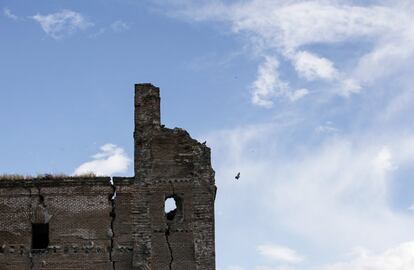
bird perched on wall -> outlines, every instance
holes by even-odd
[[[235,178],[237,181],[240,177],[240,173],[239,171],[235,177]]]

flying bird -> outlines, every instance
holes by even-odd
[[[240,177],[240,173],[239,171],[235,177],[235,178],[237,181]]]

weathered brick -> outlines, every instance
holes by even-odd
[[[150,84],[136,84],[135,89],[135,177],[114,177],[112,186],[110,177],[57,177],[49,176],[30,179],[4,178],[0,180],[0,270],[23,269],[68,269],[149,270],[215,270],[214,203],[216,190],[213,171],[210,160],[210,150],[207,146],[196,141],[184,130],[179,128],[169,129],[161,125],[159,89]],[[47,248],[40,250],[32,250],[32,224],[49,223],[49,242]],[[175,214],[170,214],[170,221],[164,210],[165,199],[172,197],[178,202]]]

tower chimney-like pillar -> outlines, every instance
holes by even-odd
[[[135,163],[134,161],[135,169],[135,175],[139,175],[139,172],[143,170],[145,166],[151,159],[150,139],[154,131],[160,128],[160,93],[159,88],[147,83],[144,84],[135,84],[135,130],[134,134],[135,146]]]
[[[160,93],[159,88],[147,83],[148,84],[135,84],[135,129],[144,129],[148,127],[160,126]]]

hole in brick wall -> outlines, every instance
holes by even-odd
[[[32,224],[32,249],[47,249],[47,248],[49,244],[49,225],[48,223],[42,224],[34,224],[36,223]]]
[[[167,220],[171,221],[177,218],[175,217],[182,218],[182,201],[178,196],[174,195],[166,197],[165,201],[164,206],[165,213]]]
[[[165,203],[165,213],[168,220],[173,220],[176,214],[177,210],[177,203],[175,198],[173,197],[168,197],[170,198],[166,198]]]

